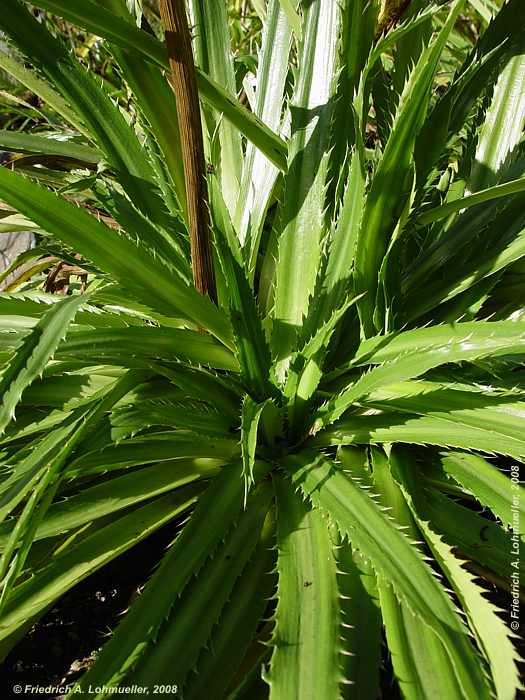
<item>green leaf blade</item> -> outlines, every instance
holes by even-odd
[[[69,326],[80,307],[85,301],[85,297],[80,295],[51,306],[19,347],[12,362],[4,372],[0,381],[0,395],[2,395],[2,403],[0,407],[0,434],[4,432],[7,426],[14,416],[15,407],[19,402],[23,392],[43,371],[48,362],[53,356],[59,344],[66,334]]]
[[[328,129],[332,113],[337,71],[337,44],[340,27],[340,8],[332,2],[322,0],[317,3],[311,3],[305,8],[304,33],[299,74],[291,107],[292,127],[289,155],[289,170],[286,177],[284,202],[280,212],[279,241],[272,337],[273,352],[280,362],[281,379],[298,331],[307,312],[310,297],[313,293],[321,257],[321,242],[324,229],[324,206],[328,161],[326,152],[328,143]]]
[[[452,660],[465,698],[475,697],[490,698],[490,690],[463,624],[455,613],[452,603],[434,577],[417,550],[382,513],[372,499],[328,459],[307,453],[287,460],[286,466],[291,471],[294,482],[316,506],[328,511],[343,535],[349,538],[364,556],[369,558],[376,572],[392,585],[397,595],[441,640]]]
[[[288,482],[280,479],[276,484],[278,519],[277,541],[278,547],[277,569],[279,576],[277,595],[278,600],[272,644],[274,648],[266,681],[270,684],[270,700],[332,698],[339,698],[339,684],[341,680],[340,628],[336,566],[328,528],[320,513],[307,507]]]

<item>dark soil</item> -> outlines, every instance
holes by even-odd
[[[59,694],[42,692],[37,694],[15,693],[14,686],[55,686],[71,684],[82,675],[90,664],[91,657],[104,643],[108,632],[115,627],[119,620],[119,614],[126,609],[140,586],[147,580],[174,535],[174,525],[170,524],[93,574],[63,597],[31,630],[24,640],[17,645],[7,657],[0,671],[0,698],[58,698]]]

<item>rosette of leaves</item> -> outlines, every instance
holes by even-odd
[[[171,545],[79,684],[79,688],[162,684],[186,698],[376,698],[380,693],[379,670],[388,653],[403,698],[513,699],[520,684],[513,636],[491,593],[510,584],[509,528],[520,514],[504,466],[519,464],[525,453],[524,355],[525,160],[523,150],[525,111],[525,7],[521,0],[508,0],[452,75],[435,90],[444,50],[451,52],[463,3],[413,3],[386,33],[376,34],[379,4],[356,0],[268,1],[256,74],[243,85],[249,109],[238,99],[224,3],[190,1],[209,198],[217,304],[194,288],[190,252],[191,207],[181,156],[188,125],[179,126],[165,45],[129,14],[124,0],[40,0],[35,4],[103,38],[129,87],[134,119],[111,100],[106,90],[17,0],[3,1],[0,26],[28,62],[11,68],[68,123],[68,139],[12,134],[9,149],[53,156],[21,173],[0,169],[0,199],[43,234],[38,254],[51,249],[85,269],[87,285],[72,285],[65,297],[42,292],[29,282],[0,297],[2,480],[0,488],[1,604],[0,648],[4,656],[67,590],[162,526],[174,532]],[[81,164],[87,174],[64,187],[56,159]]]

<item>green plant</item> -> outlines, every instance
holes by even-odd
[[[26,177],[0,169],[0,198],[32,223],[65,260],[81,264],[89,279],[85,291],[73,282],[65,299],[28,286],[0,297],[1,409],[3,480],[0,487],[1,605],[0,650],[4,656],[61,594],[139,541],[170,522],[176,539],[78,686],[176,685],[185,698],[377,698],[383,627],[400,690],[405,698],[512,699],[519,685],[513,638],[482,581],[505,587],[512,571],[508,528],[524,510],[511,507],[512,483],[493,456],[519,461],[525,455],[523,258],[525,254],[525,90],[525,5],[519,0],[506,2],[447,84],[433,91],[443,51],[465,3],[460,0],[441,6],[417,2],[385,32],[376,37],[379,2],[319,0],[267,3],[252,114],[234,99],[235,79],[224,3],[190,0],[191,17],[199,19],[194,48],[201,97],[217,302],[195,291],[191,268],[186,184],[181,163],[181,143],[199,120],[179,131],[176,104],[164,74],[169,62],[162,42],[137,26],[121,0],[40,0],[36,4],[106,39],[132,93],[136,119],[127,119],[98,83],[16,0],[3,2],[0,26],[36,70],[19,67],[17,76],[56,108],[73,129],[74,139],[44,144],[83,165],[85,172],[55,195],[54,169],[34,169]],[[18,148],[41,150],[39,137],[24,133]],[[296,66],[289,70],[291,46],[297,46]],[[80,206],[88,197],[98,216]]]

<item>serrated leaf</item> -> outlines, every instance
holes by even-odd
[[[269,572],[275,567],[275,552],[273,546],[275,535],[275,524],[269,514],[262,530],[261,537],[251,560],[247,565],[239,578],[221,615],[219,624],[213,631],[208,649],[203,650],[199,658],[195,674],[187,680],[184,691],[185,697],[189,700],[201,700],[204,694],[214,697],[224,696],[245,655],[250,654],[246,650],[255,633],[261,618],[268,604],[268,598],[273,592],[275,576]]]
[[[466,122],[475,102],[497,79],[500,66],[514,55],[522,53],[525,46],[520,28],[525,20],[525,8],[520,0],[509,0],[504,3],[479,40],[472,49],[446,92],[440,97],[425,124],[418,141],[416,152],[418,167],[418,181],[423,183],[450,138],[458,135]]]
[[[112,433],[114,441],[118,441],[118,436],[124,437],[143,430],[151,426],[161,426],[189,430],[198,435],[211,436],[221,438],[228,434],[232,419],[204,405],[193,405],[188,402],[181,402],[174,404],[153,401],[147,404],[139,405],[121,406],[114,410],[111,417]]]
[[[60,93],[87,127],[107,160],[119,173],[120,182],[138,208],[154,218],[164,210],[163,202],[154,190],[154,176],[149,161],[145,158],[141,143],[117,107],[99,86],[93,73],[87,72],[58,39],[54,38],[48,30],[32,16],[20,2],[8,2],[0,18],[0,26],[14,42],[19,50],[37,67]],[[94,4],[100,13],[106,11]]]
[[[490,691],[480,663],[467,635],[466,629],[454,610],[452,603],[422,558],[417,549],[393,524],[381,511],[378,505],[331,461],[322,456],[305,452],[301,455],[287,458],[284,464],[292,476],[294,484],[299,487],[315,506],[330,514],[343,536],[348,537],[354,546],[370,561],[377,574],[392,586],[397,595],[423,623],[436,634],[443,644],[454,665],[461,688],[466,698],[490,698]]]
[[[144,592],[136,601],[117,629],[114,635],[99,654],[97,662],[81,680],[78,687],[86,688],[92,685],[116,685],[134,667],[155,635],[169,611],[190,580],[200,569],[217,548],[238,517],[243,505],[243,487],[240,468],[236,466],[225,467],[213,481],[199,501],[197,508],[179,536],[163,558],[161,565],[149,581]],[[170,586],[165,586],[166,572],[169,572]]]
[[[65,473],[66,477],[71,479],[98,473],[104,473],[128,468],[151,462],[161,462],[179,459],[210,459],[212,464],[227,463],[237,450],[235,439],[219,438],[212,436],[200,436],[197,441],[194,434],[188,431],[179,430],[175,431],[170,430],[165,432],[151,433],[140,437],[124,440],[117,444],[111,443],[100,449],[91,451],[87,450],[70,462]]]
[[[336,569],[333,547],[326,522],[318,511],[309,508],[295,492],[289,480],[280,479],[275,482],[277,501],[277,544],[278,548],[277,571],[279,576],[275,617],[275,627],[272,638],[273,653],[265,680],[270,686],[270,700],[338,698],[341,678],[340,638],[341,634]]]
[[[248,389],[258,398],[261,399],[271,393],[270,376],[271,359],[254,294],[247,278],[242,253],[238,239],[234,233],[229,215],[216,182],[212,181],[210,185],[210,191],[214,224],[215,241],[227,286],[229,302],[229,311],[235,338],[235,342],[241,373]]]
[[[37,73],[24,66],[22,61],[15,58],[4,51],[0,49],[0,68],[3,70],[39,97],[68,123],[86,137],[90,139],[90,134],[81,120],[61,96],[45,81],[38,77]]]
[[[507,450],[518,457],[525,452],[525,442],[523,438],[525,423],[525,402],[516,396],[501,396],[461,390],[434,382],[426,382],[421,380],[416,382],[404,382],[394,384],[372,393],[362,403],[383,410],[400,411],[411,415],[416,414],[429,418],[434,417],[445,421],[456,422],[464,426],[466,430],[470,428],[485,432],[487,440],[492,434],[493,444],[492,451],[505,454]]]
[[[410,194],[412,171],[412,159],[416,138],[426,114],[431,83],[442,50],[464,3],[460,0],[453,4],[446,22],[437,37],[421,55],[408,80],[401,96],[394,124],[380,162],[377,168],[367,197],[357,244],[355,263],[355,291],[359,293],[368,292],[358,304],[363,337],[369,337],[381,329],[375,327],[373,319],[376,302],[379,272],[397,221]]]
[[[402,413],[379,412],[369,409],[370,413],[344,418],[332,426],[318,433],[313,442],[314,446],[374,444],[397,442],[419,445],[433,445],[480,451],[491,454],[496,451],[500,453],[521,459],[525,453],[525,442],[491,429],[492,414],[489,409],[486,413],[480,408],[476,413],[476,418],[485,424],[486,429],[461,422],[461,412],[440,415],[418,416]]]
[[[127,361],[133,358],[142,358],[150,362],[156,360],[188,362],[230,371],[238,371],[238,366],[233,354],[221,345],[211,336],[187,329],[176,329],[147,326],[115,329],[84,330],[79,328],[71,330],[66,339],[60,345],[57,351],[57,358],[76,358],[109,364],[122,364],[126,366]]]
[[[520,141],[525,123],[525,91],[523,87],[525,76],[525,55],[517,55],[510,58],[500,75],[478,139],[474,163],[468,181],[468,188],[470,192],[477,192],[485,190],[500,181],[507,159],[512,153]]]
[[[525,489],[519,484],[505,476],[497,467],[478,455],[458,452],[448,452],[441,455],[441,464],[446,474],[450,475],[467,490],[471,492],[482,505],[489,507],[505,526],[512,526],[514,519],[513,515],[515,511],[513,495],[518,503],[519,517],[525,521]]]
[[[380,687],[380,674],[382,635],[382,613],[380,608],[376,574],[370,563],[349,542],[342,540],[338,545],[336,551],[340,597],[341,616],[343,627],[342,641],[344,650],[343,673],[345,684],[342,690],[342,696],[350,700],[354,698],[377,698]],[[371,485],[371,475],[367,451],[360,448],[341,448],[336,454],[344,468],[352,470],[356,476]]]
[[[108,39],[118,45],[136,52],[165,69],[169,67],[165,46],[155,38],[90,0],[39,0],[38,6],[53,12],[79,26],[83,27],[97,35]],[[286,144],[255,116],[245,108],[227,91],[201,71],[197,71],[197,80],[200,96],[227,118],[273,162],[281,169],[286,170]]]
[[[288,399],[290,427],[293,434],[300,434],[307,422],[307,412],[311,405],[311,400],[323,376],[323,368],[328,350],[330,340],[338,324],[352,305],[358,301],[359,297],[347,298],[340,307],[334,311],[329,319],[317,328],[299,351],[293,354],[283,391],[284,398]],[[308,317],[302,335],[306,335],[307,331],[315,327],[314,321]]]
[[[243,477],[245,484],[245,503],[247,494],[254,482],[254,476],[253,472],[255,463],[255,457],[258,439],[258,433],[259,423],[262,413],[268,402],[257,403],[251,399],[249,395],[245,395],[242,405],[241,414],[241,444],[243,467]]]
[[[452,545],[460,552],[482,566],[485,571],[489,570],[494,573],[496,582],[501,585],[511,569],[512,558],[509,546],[508,532],[495,522],[491,521],[477,513],[470,508],[464,506],[433,489],[426,489],[424,508],[421,504],[419,509],[424,519],[430,521],[438,532],[442,534],[448,543]],[[519,562],[518,572],[522,578],[525,574],[525,563]]]
[[[8,602],[14,586],[32,546],[35,532],[46,513],[56,493],[65,464],[78,445],[109,410],[138,383],[144,378],[143,373],[128,372],[108,389],[104,389],[77,423],[65,442],[60,447],[52,461],[48,461],[38,480],[36,480],[22,511],[18,516],[15,526],[6,543],[0,563],[0,579],[2,583],[2,590],[0,600],[0,609],[3,609]]]
[[[272,331],[272,352],[278,358],[277,373],[279,380],[283,379],[291,352],[294,348],[297,333],[307,312],[310,297],[314,290],[321,254],[321,243],[324,227],[323,215],[328,164],[327,150],[332,106],[336,84],[337,42],[340,29],[340,8],[330,0],[321,0],[305,7],[303,44],[300,53],[299,72],[291,107],[292,123],[289,156],[289,171],[286,177],[284,199],[279,214],[279,243]]]
[[[418,329],[398,334],[377,337],[363,342],[358,349],[350,365],[359,365],[367,363],[384,363],[374,367],[334,398],[321,407],[318,412],[318,426],[327,425],[337,419],[357,401],[382,386],[420,376],[431,369],[450,362],[470,361],[492,356],[522,354],[525,347],[525,336],[521,324],[508,324],[504,326],[477,321],[473,324],[458,324],[452,327],[442,326]]]
[[[200,479],[204,479],[214,476],[220,468],[214,459],[201,459],[191,460],[179,459],[151,465],[141,470],[133,470],[132,473],[116,477],[84,489],[81,493],[56,502],[49,507],[34,535],[34,541],[50,537],[56,537],[88,523],[130,507],[184,486]],[[3,550],[14,525],[11,520],[0,525],[0,550]]]
[[[228,346],[231,341],[229,323],[209,299],[184,282],[143,247],[139,248],[133,241],[106,226],[82,209],[4,168],[0,168],[0,196],[41,225],[45,229],[98,265],[113,274],[126,286],[140,289],[139,296],[142,301],[150,302],[155,309],[161,306],[168,315],[178,312],[183,315],[190,312],[199,327],[206,327],[213,333],[225,339]]]
[[[330,242],[327,264],[319,299],[311,311],[320,322],[326,321],[340,304],[350,288],[351,279],[355,256],[358,233],[363,213],[363,202],[366,181],[361,150],[358,146],[352,153],[350,159],[350,166],[340,211]]]
[[[493,186],[486,189],[479,190],[474,194],[458,199],[452,201],[423,213],[417,220],[417,224],[425,225],[447,217],[454,213],[461,211],[485,202],[519,193],[525,190],[525,178],[521,178],[502,184]]]
[[[37,444],[33,444],[33,450],[24,458],[19,458],[10,475],[4,475],[0,489],[0,521],[4,520],[19,504],[36,484],[44,472],[57,457],[63,446],[68,440],[82,418],[89,410],[85,408],[70,417],[69,421],[60,427],[50,432]]]
[[[428,544],[459,598],[477,642],[490,667],[496,693],[497,700],[514,700],[517,690],[521,688],[520,679],[516,663],[519,657],[512,643],[505,623],[497,614],[497,609],[484,597],[482,589],[475,585],[472,575],[467,572],[460,561],[455,557],[450,548],[432,528],[431,524],[423,520],[418,514],[417,504],[421,494],[410,459],[404,452],[395,450],[392,454],[394,473],[399,480],[412,512]]]
[[[378,584],[380,595],[381,610],[385,626],[385,630],[394,669],[404,696],[409,700],[436,699],[442,697],[461,700],[468,700],[462,692],[451,659],[447,656],[446,648],[432,630],[421,625],[408,606],[398,599],[394,591],[384,579],[380,578]],[[373,481],[382,505],[387,508],[391,517],[412,540],[420,540],[420,533],[411,515],[409,507],[398,485],[392,476],[385,452],[377,448],[372,450],[373,474]]]
[[[50,307],[18,348],[16,353],[8,368],[4,370],[0,382],[0,393],[2,400],[0,407],[0,434],[4,432],[9,422],[13,419],[16,407],[24,391],[43,371],[48,362],[53,356],[59,344],[66,334],[69,326],[81,305],[86,302],[86,296],[78,295]]]
[[[192,670],[210,638],[213,627],[220,617],[237,580],[251,557],[259,540],[272,495],[271,485],[265,481],[250,496],[247,508],[241,513],[231,529],[224,533],[225,537],[216,550],[208,555],[197,575],[189,581],[171,609],[163,609],[167,618],[160,627],[152,644],[152,640],[126,678],[126,684],[148,687],[156,683],[182,686]],[[102,699],[106,693],[102,692],[96,696]],[[200,622],[197,629],[195,622],[197,618]],[[177,664],[173,664],[173,657],[177,658]],[[164,576],[171,574],[168,568]],[[177,565],[172,560],[172,567]]]
[[[7,651],[4,640],[8,639],[17,629],[30,627],[45,609],[71,588],[110,561],[163,526],[192,505],[195,500],[194,486],[190,486],[188,491],[167,495],[131,512],[100,529],[76,546],[62,553],[28,580],[16,587],[4,610],[0,634],[3,655]]]
[[[195,60],[200,69],[234,96],[236,92],[236,85],[227,10],[222,0],[190,0],[190,10],[194,36]],[[220,139],[219,160],[216,164],[224,200],[231,216],[233,216],[239,190],[243,154],[241,146],[241,136],[231,123],[221,118],[221,114],[213,111],[213,115],[206,114],[207,127],[210,134]]]
[[[40,135],[30,134],[12,131],[0,130],[0,145],[4,150],[9,151],[28,154],[35,154],[54,155],[93,165],[98,164],[101,160],[101,156],[95,149],[78,143],[66,141]]]
[[[254,113],[277,134],[281,125],[286,80],[289,72],[288,62],[291,45],[291,28],[285,14],[280,8],[280,0],[270,0],[263,27],[261,48],[256,77],[256,91]],[[244,160],[234,222],[241,244],[246,251],[249,278],[253,280],[265,215],[270,203],[270,197],[279,173],[278,168],[267,159],[252,143],[248,143]]]

